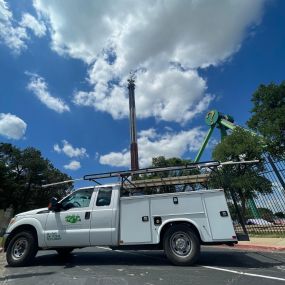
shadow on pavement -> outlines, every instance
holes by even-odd
[[[271,253],[263,254],[256,252],[239,252],[231,250],[225,251],[219,250],[221,251],[203,251],[200,258],[198,262],[199,265],[208,266],[228,267],[235,268],[272,268],[270,267],[285,265],[285,259],[279,258],[275,258],[271,257]]]
[[[28,277],[42,276],[51,275],[55,273],[56,272],[44,272],[42,273],[34,273],[18,274],[7,275],[4,277],[0,277],[0,281],[11,280],[15,279],[30,278]]]
[[[88,265],[93,266],[123,266],[173,266],[166,258],[163,251],[125,251],[121,252],[113,251],[109,251],[89,252],[86,250],[76,250],[71,256],[64,258],[60,257],[52,251],[45,251],[37,256],[32,266],[61,266],[64,268],[72,268],[76,266],[84,266]],[[231,250],[213,249],[208,250],[203,249],[199,260],[196,266],[213,266],[237,268],[272,268],[270,267],[285,265],[285,254],[283,258],[274,256],[269,253],[264,254],[253,252],[240,252]]]
[[[60,265],[65,267],[63,268],[71,268],[77,266],[88,266],[86,265],[95,266],[112,266],[116,265],[121,266],[121,265],[134,266],[171,266],[171,264],[166,258],[162,252],[156,252],[148,251],[147,253],[143,252],[130,251],[126,252],[107,251],[101,252],[95,252],[81,251],[76,251],[68,257],[63,258],[52,252],[45,252],[48,254],[37,256],[32,266],[56,266]]]

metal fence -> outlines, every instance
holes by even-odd
[[[267,156],[264,163],[264,170],[259,174],[271,182],[271,193],[263,194],[256,192],[254,196],[246,201],[245,207],[242,207],[241,201],[239,193],[227,193],[227,200],[233,221],[234,226],[237,233],[246,234],[253,236],[281,237],[285,237],[285,160],[274,160],[269,156]]]

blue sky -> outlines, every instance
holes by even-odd
[[[0,141],[14,144],[20,147],[34,146],[58,168],[75,178],[91,173],[129,168],[129,128],[126,80],[130,71],[135,70],[137,78],[136,95],[140,166],[148,166],[152,158],[159,155],[194,158],[208,129],[203,120],[208,110],[215,109],[233,116],[237,124],[244,126],[250,115],[251,103],[249,99],[260,83],[280,83],[284,78],[285,56],[285,2],[280,0],[226,1],[132,1],[128,0],[116,1],[48,1],[38,0],[8,1],[0,0]],[[204,153],[202,160],[211,159],[211,146]],[[214,137],[219,140],[217,130]]]

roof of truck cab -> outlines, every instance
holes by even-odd
[[[119,184],[115,183],[111,183],[113,184],[96,185],[89,186],[83,187],[78,188],[73,191],[74,192],[79,190],[92,189],[90,188],[96,189],[94,188],[112,187],[119,186]]]

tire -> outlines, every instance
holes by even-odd
[[[60,248],[56,249],[57,253],[62,257],[64,257],[69,256],[74,249],[75,248]]]
[[[35,256],[36,256],[38,249],[37,239],[36,238],[32,232],[27,231],[23,231],[16,234],[15,235],[11,240],[8,245],[6,255],[6,259],[9,265],[13,267],[24,266],[29,264],[33,261]]]
[[[185,225],[174,225],[169,228],[166,232],[164,236],[163,243],[165,253],[168,259],[175,265],[184,266],[188,265],[192,265],[196,262],[199,257],[200,253],[200,241],[197,235],[189,226]]]

